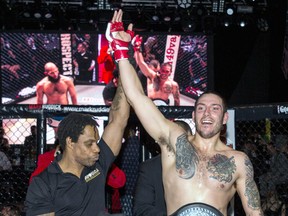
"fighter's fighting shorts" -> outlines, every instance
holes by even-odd
[[[156,98],[157,99],[152,99],[153,103],[157,106],[168,106],[169,104],[169,98],[166,102],[165,100]]]
[[[183,206],[180,208],[174,213],[170,216],[223,216],[223,214],[217,209],[210,205],[202,203],[192,203]]]

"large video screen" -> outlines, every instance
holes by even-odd
[[[25,32],[0,32],[1,42],[1,104],[34,104],[40,103],[85,105],[107,105],[104,95],[108,97],[115,94],[115,74],[116,65],[109,53],[108,42],[103,34],[79,32],[75,33],[43,32]],[[211,58],[208,54],[210,41],[206,35],[170,35],[146,33],[142,35],[141,53],[146,64],[150,66],[151,60],[157,60],[160,64],[168,62],[171,66],[171,72],[166,82],[161,80],[161,71],[156,71],[156,76],[152,79],[148,78],[141,70],[135,58],[134,65],[147,95],[154,91],[154,98],[161,100],[161,94],[168,95],[168,103],[159,105],[175,106],[174,95],[171,91],[171,83],[176,83],[179,87],[179,102],[176,106],[193,106],[195,100],[210,84],[209,77],[211,73]],[[44,67],[48,62],[55,64],[64,80],[52,78],[45,73]],[[77,98],[77,103],[73,103],[73,96]],[[131,53],[132,62],[135,55]],[[62,98],[67,98],[67,103]]]
[[[156,105],[168,106],[193,106],[196,98],[208,89],[208,85],[212,86],[212,56],[210,55],[212,44],[211,38],[205,35],[190,35],[144,34],[140,36],[142,39],[140,52],[145,66],[141,67],[141,63],[135,53],[137,52],[130,53],[130,58],[132,54],[132,62],[142,83],[145,93],[154,101]],[[99,35],[99,50],[107,50],[108,43],[104,35]],[[171,71],[168,78],[162,78],[161,71],[162,65],[168,64],[171,65],[170,69]],[[174,83],[178,86],[180,95],[179,96],[173,92]],[[101,71],[103,66],[99,63],[99,71]],[[160,67],[156,68],[155,63],[159,63]]]

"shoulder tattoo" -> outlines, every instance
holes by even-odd
[[[199,158],[197,153],[193,145],[189,142],[187,138],[187,134],[182,134],[177,138],[176,145],[176,170],[178,174],[181,178],[187,179],[191,178],[195,175],[196,167],[199,161]]]

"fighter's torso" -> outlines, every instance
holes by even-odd
[[[173,90],[173,85],[171,81],[170,80],[162,81],[157,80],[159,79],[154,79],[153,83],[151,80],[147,79],[147,87],[148,97],[154,99],[161,99],[165,101],[168,100],[170,94],[172,94]]]
[[[58,83],[53,83],[49,81],[45,82],[43,86],[43,91],[47,98],[47,103],[50,104],[68,104],[68,100],[67,96],[68,86],[65,80],[66,79],[61,78]]]
[[[191,167],[189,168],[191,172],[186,175],[181,176],[185,171],[186,167],[181,168],[176,171],[175,161],[176,157],[171,157],[171,153],[162,152],[162,157],[163,169],[163,180],[165,192],[165,197],[167,205],[168,215],[170,215],[183,206],[189,203],[205,203],[210,205],[221,211],[226,216],[227,205],[235,193],[236,192],[235,183],[237,176],[238,178],[237,170],[238,166],[237,157],[234,156],[235,151],[231,150],[232,151],[226,150],[228,151],[214,152],[209,154],[209,155],[197,152],[198,158],[197,163],[191,162]],[[183,160],[191,160],[188,158],[182,157]],[[163,162],[163,159],[169,162]],[[178,168],[182,166],[178,164]]]

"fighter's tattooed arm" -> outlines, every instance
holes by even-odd
[[[245,158],[245,169],[246,173],[245,188],[245,196],[247,197],[248,201],[248,206],[254,210],[258,210],[261,209],[260,198],[259,192],[255,182],[254,179],[254,173],[253,166],[251,162],[247,156]]]
[[[177,138],[176,145],[176,170],[181,178],[187,179],[191,178],[195,175],[196,167],[199,161],[199,158],[197,153],[193,145],[189,142],[187,138],[187,134],[182,134]]]

